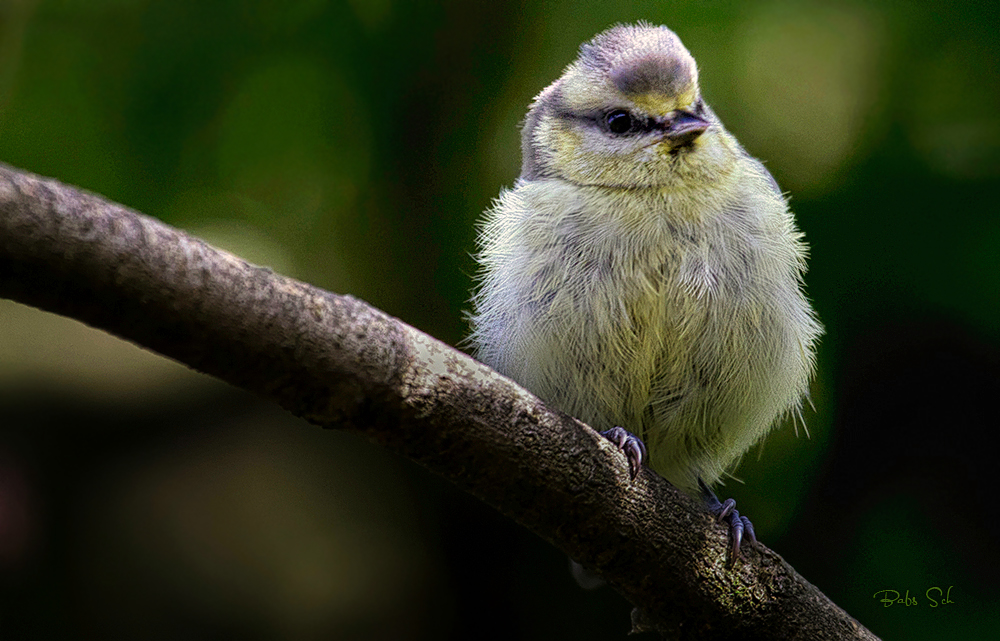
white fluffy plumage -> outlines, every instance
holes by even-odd
[[[695,494],[699,479],[712,485],[785,415],[798,412],[814,368],[814,347],[822,330],[802,290],[807,249],[779,187],[760,162],[749,156],[702,100],[694,60],[671,30],[642,23],[612,28],[582,46],[579,58],[532,103],[523,128],[523,174],[486,213],[479,239],[480,278],[473,302],[471,343],[478,358],[524,386],[551,405],[603,431],[620,425],[646,441],[651,467],[680,488]]]

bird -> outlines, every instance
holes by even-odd
[[[808,248],[780,187],[764,166],[741,146],[703,99],[696,62],[677,35],[667,27],[643,22],[615,25],[581,45],[577,58],[531,102],[521,130],[522,171],[512,187],[503,190],[479,222],[476,258],[478,270],[471,302],[469,343],[476,357],[554,407],[596,428],[627,455],[632,481],[646,465],[684,492],[702,498],[710,511],[729,525],[731,554],[739,557],[743,540],[756,541],[751,521],[736,510],[734,500],[719,501],[712,489],[747,451],[787,417],[799,420],[814,372],[816,347],[823,330],[803,288]]]

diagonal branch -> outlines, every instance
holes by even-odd
[[[655,628],[670,639],[873,639],[877,638],[806,581],[773,551],[757,545],[733,564],[726,563],[726,532],[698,505],[648,469],[630,484],[625,458],[583,423],[547,408],[531,394],[466,355],[352,297],[336,295],[255,266],[144,215],[75,188],[0,164],[0,296],[78,319],[273,400],[291,412],[323,427],[353,430],[420,463],[493,506],[596,571],[636,606],[640,627]]]

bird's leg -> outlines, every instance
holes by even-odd
[[[630,470],[630,478],[634,481],[638,474],[641,467],[648,457],[646,447],[641,439],[621,427],[615,427],[599,433],[613,443],[626,457],[628,461]]]
[[[721,502],[712,490],[699,478],[698,481],[702,497],[711,513],[716,517],[717,522],[725,521],[729,524],[732,558],[737,558],[740,554],[741,544],[745,535],[753,544],[757,541],[752,523],[747,517],[741,516],[735,508],[735,500],[731,498]]]

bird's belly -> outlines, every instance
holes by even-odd
[[[721,297],[713,289],[699,290],[685,286],[679,270],[658,270],[656,282],[647,274],[633,282],[590,274],[588,295],[572,298],[552,293],[548,307],[538,309],[526,326],[525,352],[519,360],[520,382],[547,402],[602,431],[619,425],[641,436],[650,448],[652,467],[680,487],[691,489],[698,475],[714,481],[719,463],[731,461],[765,433],[777,416],[794,404],[800,394],[799,384],[780,371],[784,363],[795,360],[794,349],[780,301],[749,297]]]

